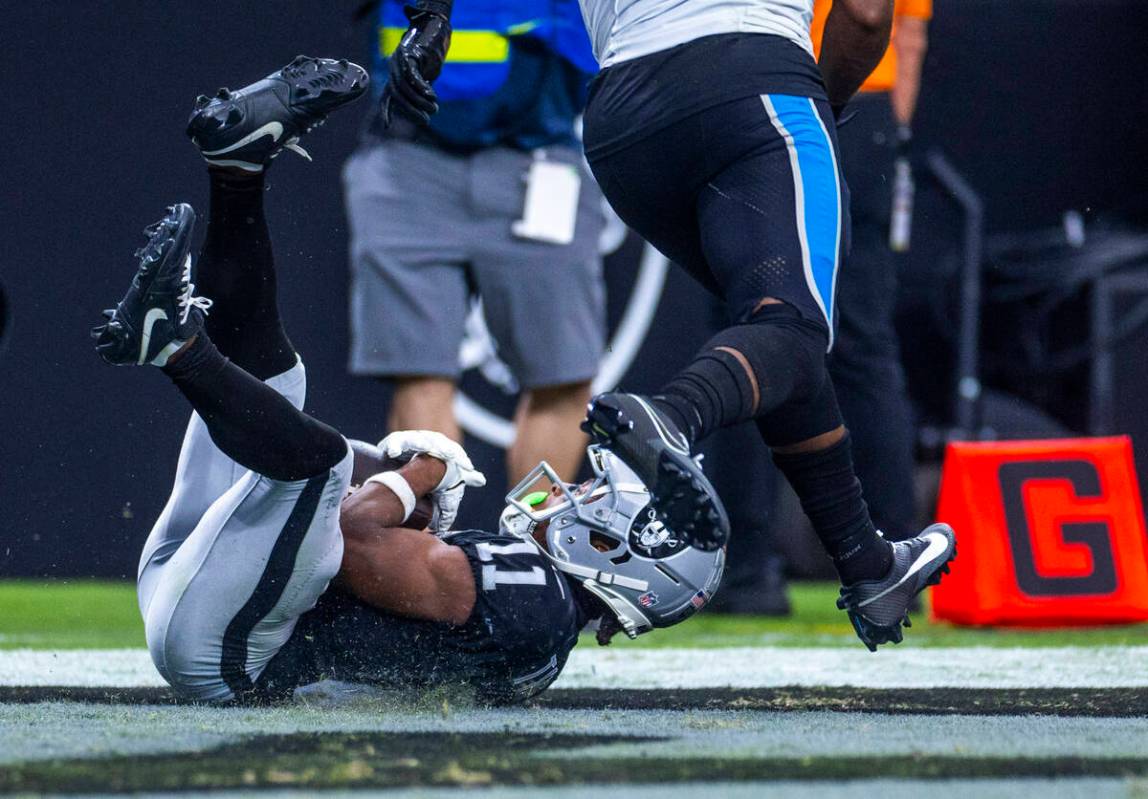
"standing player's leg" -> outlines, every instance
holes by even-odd
[[[953,534],[946,528],[931,529],[912,541],[892,549],[874,529],[853,470],[848,438],[824,363],[832,328],[835,281],[846,225],[847,200],[837,167],[832,117],[825,103],[798,96],[768,95],[722,106],[709,114],[709,142],[721,142],[737,154],[698,191],[697,210],[706,261],[725,294],[735,325],[712,339],[693,362],[651,400],[620,394],[605,395],[592,405],[588,419],[598,439],[615,447],[655,481],[654,496],[668,515],[698,513],[656,486],[663,472],[687,469],[691,443],[715,429],[754,418],[847,585],[840,606],[847,608],[859,634],[869,647],[901,637],[900,626],[911,597],[937,578],[954,551]],[[703,526],[691,530],[703,545],[718,542]],[[648,168],[632,175],[639,181]]]
[[[469,160],[420,143],[367,137],[344,167],[343,176],[350,235],[351,373],[393,381],[394,389],[388,416],[388,430],[434,429],[459,442],[463,439],[453,408],[459,371],[459,347],[464,337],[468,306],[467,262],[475,239],[468,213]]]
[[[516,432],[515,440],[506,453],[508,485],[516,484],[543,460],[547,461],[563,479],[574,481],[585,456],[587,437],[579,428],[591,395],[591,382],[587,380],[532,388],[522,393],[514,417]]]
[[[458,442],[463,442],[463,434],[454,412],[454,401],[457,391],[457,383],[453,378],[422,375],[400,375],[395,378],[394,391],[387,421],[388,432],[403,430],[432,430],[440,432]]]
[[[597,373],[605,347],[606,313],[605,290],[598,244],[604,222],[601,193],[584,170],[582,154],[574,147],[550,146],[545,153],[547,162],[565,164],[582,176],[570,242],[560,244],[521,237],[512,232],[523,205],[523,175],[530,173],[535,155],[507,148],[493,148],[474,160],[472,185],[482,187],[473,202],[478,211],[471,218],[475,239],[472,275],[483,304],[483,313],[500,358],[506,362],[522,391],[515,418],[517,436],[507,452],[508,485],[514,485],[544,459],[565,479],[573,481],[585,456],[586,436],[578,429],[590,396],[590,383]]]

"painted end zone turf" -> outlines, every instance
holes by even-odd
[[[555,688],[665,689],[782,687],[787,686],[847,686],[871,688],[1103,688],[1148,686],[1148,646],[1109,646],[1105,647],[1006,648],[988,647],[884,649],[875,655],[859,649],[770,647],[750,647],[715,649],[598,649],[587,647],[576,649]],[[157,687],[164,685],[144,649],[76,650],[16,650],[0,651],[0,686]]]

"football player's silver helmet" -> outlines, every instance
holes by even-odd
[[[617,618],[624,632],[631,638],[655,628],[672,626],[694,614],[708,602],[717,588],[724,566],[724,550],[705,552],[687,545],[658,519],[645,484],[615,455],[599,446],[589,446],[588,452],[595,478],[582,486],[565,484],[545,460],[506,495],[508,504],[500,518],[500,531],[531,541],[558,569],[581,581],[584,588],[602,600]],[[546,523],[544,547],[533,536],[541,524]],[[560,489],[561,500],[545,503],[555,485]]]

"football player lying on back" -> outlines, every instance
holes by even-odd
[[[649,493],[631,470],[606,451],[590,448],[595,478],[579,486],[564,485],[544,462],[511,493],[495,532],[448,532],[465,489],[486,482],[457,443],[426,430],[394,433],[378,448],[345,439],[336,430],[302,412],[307,375],[279,319],[274,261],[263,207],[264,173],[272,159],[365,89],[366,73],[350,62],[302,57],[246,89],[198,98],[187,132],[208,163],[210,206],[205,241],[192,283],[191,243],[195,214],[182,203],[149,228],[128,293],[93,332],[98,353],[112,365],[157,365],[195,409],[182,444],[173,492],[143,549],[137,590],[149,649],[157,669],[180,696],[206,702],[282,697],[322,677],[412,687],[462,683],[490,701],[518,701],[540,692],[557,677],[584,624],[598,618],[601,641],[621,629],[631,636],[683,620],[704,603],[719,581],[724,555],[687,547],[650,512]],[[408,529],[421,507],[430,510],[430,532]]]

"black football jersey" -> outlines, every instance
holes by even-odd
[[[299,686],[325,679],[399,687],[419,688],[448,684],[470,686],[482,700],[500,703],[522,701],[542,691],[557,678],[587,619],[572,585],[531,543],[511,536],[471,530],[454,532],[443,540],[464,550],[475,577],[476,603],[470,618],[463,626],[409,619],[385,613],[334,587],[323,595],[314,609],[301,617],[291,638],[260,676],[257,689],[264,698],[284,697]]]

